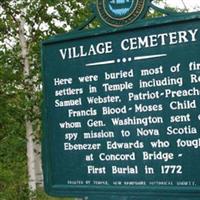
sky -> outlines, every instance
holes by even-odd
[[[171,6],[172,7],[184,9],[186,5],[187,9],[189,9],[191,11],[196,11],[200,10],[200,0],[165,0],[167,4]]]

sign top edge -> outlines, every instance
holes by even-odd
[[[55,43],[60,42],[71,40],[75,40],[77,39],[84,38],[92,36],[96,36],[101,35],[118,32],[125,31],[133,29],[137,29],[151,27],[162,25],[172,24],[175,23],[179,22],[188,21],[194,20],[195,21],[200,19],[200,12],[194,12],[190,13],[186,13],[175,15],[174,16],[149,19],[143,20],[145,21],[140,22],[130,25],[123,27],[107,29],[100,28],[89,30],[85,30],[81,31],[73,30],[67,33],[61,34],[54,36],[51,37],[46,40],[42,41],[42,46]]]

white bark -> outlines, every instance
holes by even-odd
[[[29,182],[28,180],[29,189],[31,192],[35,192],[36,190],[36,175],[35,162],[34,143],[33,126],[32,122],[29,119],[28,115],[26,115],[25,118],[26,135],[27,143],[27,148],[28,170]],[[21,17],[19,20],[19,37],[21,48],[21,54],[23,62],[24,72],[24,77],[28,84],[29,83],[31,82],[28,78],[30,74],[30,65],[28,57],[28,54],[27,41],[25,37],[25,32],[24,28],[25,22],[23,18]]]
[[[25,119],[26,127],[26,132],[27,146],[27,150],[28,166],[28,170],[29,182],[28,180],[29,189],[31,192],[35,192],[36,190],[36,177],[35,166],[35,162],[34,145],[34,140],[33,133],[32,124],[29,120]]]

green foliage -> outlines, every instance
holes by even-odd
[[[52,35],[68,32],[71,27],[76,27],[88,17],[90,13],[84,8],[88,1],[86,0],[67,0],[22,0],[18,1],[10,0],[0,1],[0,200],[25,200],[29,199],[27,167],[26,145],[25,114],[29,118],[34,126],[34,134],[36,139],[40,140],[41,130],[40,132],[41,115],[40,111],[41,103],[41,76],[40,47],[41,41]],[[24,61],[22,57],[22,50],[19,38],[19,18],[25,18],[25,34],[28,50],[28,57],[30,65],[30,72],[28,76],[24,76]],[[56,198],[51,198],[47,196],[42,192],[38,192],[35,199],[48,200],[56,200]]]
[[[6,53],[1,55],[0,64],[0,199],[3,200],[27,200],[28,196],[27,184],[27,180],[26,145],[26,140],[24,134],[25,130],[23,124],[23,108],[20,106],[23,105],[23,96],[21,92],[16,89],[16,84],[19,83],[21,78],[20,73],[13,72],[14,68],[9,64],[12,59],[16,61],[10,54],[11,52],[6,51]],[[18,65],[15,65],[16,70],[17,69]],[[7,57],[9,54],[11,57]]]

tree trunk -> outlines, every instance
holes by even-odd
[[[26,138],[27,140],[27,150],[28,174],[29,182],[28,180],[29,189],[31,192],[35,192],[36,190],[36,178],[35,165],[34,142],[33,125],[29,118],[28,114],[26,114],[25,117]],[[29,52],[27,46],[27,41],[25,36],[25,32],[24,28],[25,24],[25,20],[21,17],[19,20],[19,38],[20,42],[23,65],[24,75],[24,79],[27,84],[31,83],[30,76],[30,68],[29,57],[28,59]],[[26,97],[28,101],[30,100],[27,94]]]
[[[27,118],[27,116],[25,116],[26,131],[27,147],[27,148],[28,170],[29,182],[28,180],[29,189],[31,192],[35,192],[36,190],[36,180],[35,163],[34,146],[34,140],[32,124]]]

